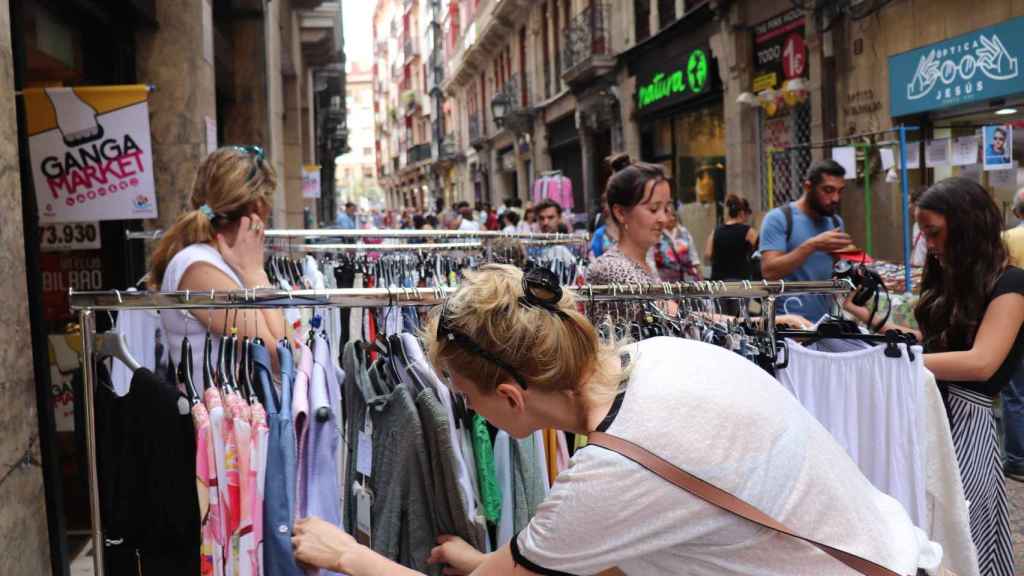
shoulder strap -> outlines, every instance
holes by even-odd
[[[615,436],[600,432],[593,432],[588,437],[588,443],[613,451],[637,463],[656,475],[697,497],[713,505],[756,524],[804,541],[816,547],[857,572],[866,576],[898,576],[897,573],[869,560],[797,534],[782,524],[745,501],[716,486],[688,473],[636,444]]]
[[[785,237],[787,250],[788,250],[788,246],[791,239],[793,228],[793,223],[794,219],[792,203],[788,203],[780,209],[783,211],[785,219]]]

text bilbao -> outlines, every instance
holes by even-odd
[[[44,157],[39,167],[46,178],[53,199],[60,199],[64,194],[67,205],[72,206],[76,203],[139,186],[138,175],[144,173],[143,151],[129,134],[125,134],[120,141],[112,138],[68,150],[62,156],[54,155]]]

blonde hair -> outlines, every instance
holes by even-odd
[[[175,255],[190,244],[212,242],[217,231],[256,211],[261,201],[269,207],[276,187],[276,174],[271,166],[256,149],[233,146],[226,146],[215,150],[200,163],[193,184],[189,200],[190,210],[180,215],[175,223],[164,235],[152,255],[149,287],[160,288],[167,265]],[[217,217],[216,225],[208,214],[201,210],[205,206]]]
[[[622,372],[614,344],[602,342],[595,327],[578,309],[575,297],[566,290],[558,304],[559,313],[521,304],[523,271],[511,265],[489,264],[466,274],[460,289],[450,297],[446,309],[446,320],[452,329],[468,337],[480,347],[498,357],[517,371],[530,387],[546,391],[575,391],[592,402],[614,395]],[[464,348],[456,342],[437,339],[437,324],[443,307],[439,306],[432,311],[423,335],[429,359],[438,371],[448,370],[470,378],[484,394],[493,392],[499,384],[511,380],[512,376],[489,360]]]

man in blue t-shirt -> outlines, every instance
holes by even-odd
[[[762,274],[766,280],[809,281],[822,281],[832,278],[834,260],[833,253],[851,246],[851,237],[844,232],[843,220],[836,214],[845,188],[845,168],[833,160],[820,160],[811,165],[803,184],[803,193],[798,201],[775,208],[763,220],[760,243],[762,254]],[[829,313],[831,298],[826,296],[802,296],[779,299],[780,313],[798,314],[815,323]]]

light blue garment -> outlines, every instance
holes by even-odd
[[[336,228],[343,229],[356,229],[356,224],[355,219],[346,212],[343,211],[338,213],[336,220]]]
[[[832,218],[823,218],[818,222],[796,207],[792,205],[793,223],[791,237],[787,243],[786,236],[786,218],[783,210],[790,210],[789,204],[771,210],[764,219],[760,240],[760,248],[762,252],[777,251],[784,253],[791,252],[811,238],[835,228]],[[789,281],[823,281],[831,279],[834,261],[831,255],[825,252],[815,251],[804,263],[784,280]],[[812,322],[816,322],[829,313],[831,299],[827,296],[805,296],[797,300],[788,300],[785,304],[788,313],[800,315]],[[842,219],[836,216],[839,230],[844,229]]]
[[[335,526],[341,526],[341,498],[338,461],[341,438],[341,394],[335,363],[331,358],[329,345],[324,335],[317,335],[313,348],[314,361],[309,390],[309,404],[310,408],[306,466],[307,483],[305,509],[301,511],[304,517],[316,516]],[[336,574],[326,570],[318,570],[311,573],[323,575]]]
[[[290,349],[287,343],[279,343],[277,348],[281,369],[281,387],[280,402],[271,377],[271,360],[268,352],[263,346],[253,346],[252,350],[257,380],[263,388],[269,431],[264,497],[263,526],[264,532],[263,556],[266,575],[303,576],[305,572],[296,565],[291,542],[293,523],[292,513],[294,509],[296,442],[291,420],[291,388],[294,367]]]

